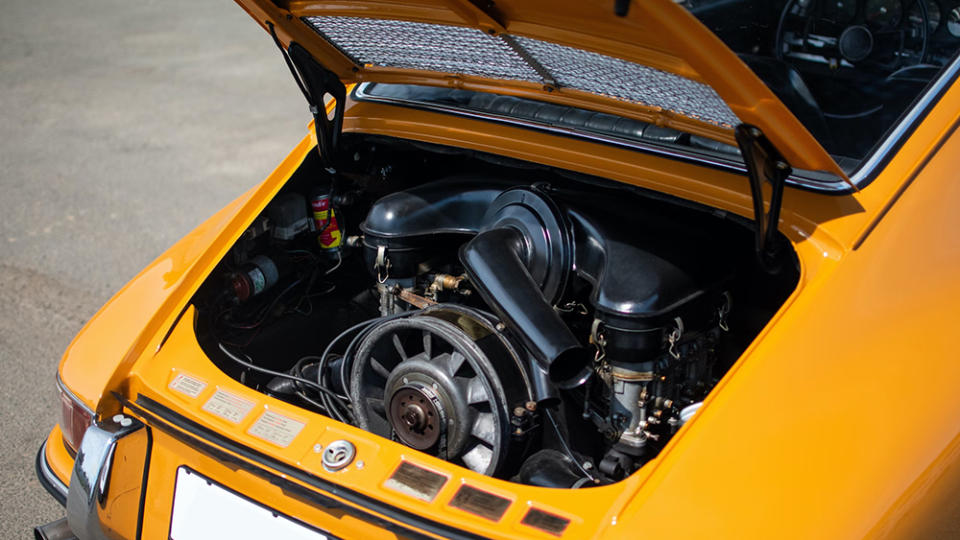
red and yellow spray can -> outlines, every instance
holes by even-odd
[[[335,211],[332,206],[330,193],[318,192],[312,195],[310,201],[315,227],[319,231],[318,242],[321,249],[330,252],[334,252],[340,249],[342,237],[341,232],[338,226]]]

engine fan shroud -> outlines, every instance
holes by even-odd
[[[359,344],[351,369],[350,395],[358,425],[364,429],[491,476],[503,466],[511,449],[509,405],[525,402],[524,374],[520,372],[514,350],[483,316],[461,306],[437,305],[407,317],[386,321],[371,329]]]

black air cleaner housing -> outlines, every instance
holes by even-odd
[[[562,196],[554,197],[550,186],[507,187],[502,181],[473,178],[438,181],[389,195],[374,204],[362,226],[367,263],[372,269],[379,250],[391,260],[391,277],[412,277],[427,250],[435,250],[448,239],[463,244],[465,234],[475,236],[460,249],[460,256],[472,283],[493,311],[517,334],[538,365],[560,387],[576,385],[586,379],[590,354],[561,319],[554,307],[567,292],[574,274],[592,285],[590,300],[597,318],[606,330],[608,355],[630,363],[646,363],[662,352],[666,334],[679,323],[694,328],[708,324],[723,303],[722,286],[730,272],[723,270],[716,247],[694,229],[663,225],[663,215],[617,223],[601,205],[587,200],[565,201]]]

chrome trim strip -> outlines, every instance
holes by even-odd
[[[38,453],[36,460],[36,468],[39,481],[47,491],[63,505],[65,505],[68,492],[68,487],[52,470],[46,458],[46,453],[47,441],[44,441]]]
[[[593,133],[577,131],[573,129],[495,114],[431,103],[376,96],[366,93],[365,89],[370,83],[362,83],[354,89],[354,96],[360,100],[421,109],[475,119],[497,122],[581,139],[636,150],[666,158],[684,161],[746,176],[747,170],[743,163],[694,152],[686,152],[650,143],[645,143]],[[801,172],[788,178],[788,184],[819,191],[844,192],[849,190],[849,185],[841,181],[820,181],[803,177]]]
[[[58,370],[56,377],[56,383],[59,390],[65,393],[77,404],[81,406],[84,410],[90,414],[91,418],[96,418],[95,411],[91,408],[83,401],[78,398],[76,394],[67,387],[63,381]]]
[[[850,178],[857,186],[870,180],[879,167],[884,166],[889,153],[902,143],[903,136],[914,128],[917,121],[927,114],[942,93],[956,78],[960,72],[960,54],[957,54],[948,66],[941,73],[937,79],[919,98],[913,108],[908,111],[904,117],[893,129],[880,145],[863,163]]]

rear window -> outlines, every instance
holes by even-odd
[[[851,171],[878,161],[910,131],[944,86],[953,81],[957,68],[955,58],[960,42],[960,2],[935,0],[684,0],[682,4],[732,49],[784,103],[840,164]]]

